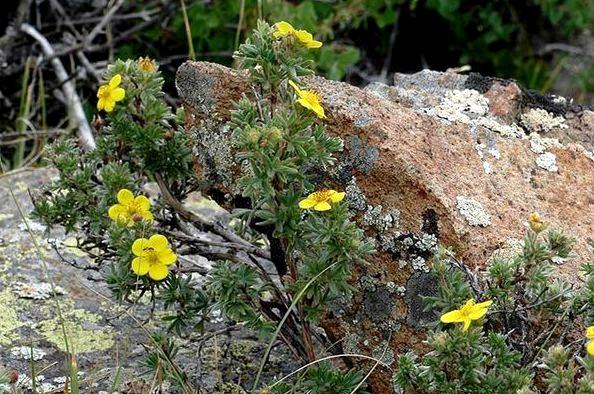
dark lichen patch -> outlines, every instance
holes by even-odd
[[[416,257],[421,257],[426,260],[433,256],[435,252],[435,247],[437,244],[435,237],[431,237],[431,233],[421,235],[414,233],[403,233],[395,238],[395,247],[393,251],[395,257],[399,259],[408,259]]]
[[[565,100],[558,100],[558,97],[550,94],[545,95],[537,91],[529,89],[523,89],[521,98],[520,107],[523,108],[538,108],[543,109],[557,116],[564,116],[568,111],[570,106],[568,104]]]
[[[204,73],[198,73],[192,63],[186,62],[179,67],[176,76],[176,84],[177,90],[182,100],[193,107],[196,108],[207,109],[202,107],[211,108],[215,103],[213,94],[211,90],[214,83],[214,77]]]
[[[371,321],[377,325],[382,325],[391,319],[393,309],[395,303],[394,298],[387,289],[383,287],[379,287],[374,291],[368,290],[364,292],[363,296],[364,302],[363,300],[364,313]]]
[[[373,168],[375,162],[379,156],[379,148],[366,144],[357,136],[352,136],[350,140],[350,148],[344,151],[341,158],[341,162],[344,166],[354,168],[365,174],[369,174]]]
[[[437,212],[433,209],[426,209],[422,216],[422,232],[433,235],[439,240],[438,216]]]
[[[477,91],[482,94],[483,94],[490,90],[493,84],[496,83],[506,86],[513,81],[499,78],[491,77],[484,76],[478,73],[470,73],[464,84],[464,89],[472,89]]]
[[[408,308],[407,319],[407,324],[408,324],[416,328],[423,328],[435,320],[435,314],[433,310],[425,311],[425,303],[422,297],[433,296],[437,295],[437,281],[434,275],[430,273],[420,272],[416,272],[408,279],[406,293],[404,298]]]

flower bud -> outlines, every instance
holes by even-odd
[[[18,371],[14,370],[12,370],[8,375],[9,384],[11,384],[12,385],[17,383],[19,376],[19,375]]]
[[[539,233],[546,229],[549,225],[543,221],[542,220],[540,216],[537,212],[533,212],[529,215],[528,222],[530,227],[535,233]]]
[[[258,143],[258,142],[260,138],[260,131],[254,128],[251,128],[247,130],[246,136],[249,143],[253,144]]]
[[[279,141],[282,137],[282,131],[277,127],[271,127],[267,129],[267,135],[271,142],[275,143]]]
[[[165,131],[163,136],[165,140],[169,140],[173,139],[174,135],[174,132],[171,130],[169,129]]]

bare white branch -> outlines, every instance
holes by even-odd
[[[77,125],[77,132],[83,149],[87,150],[93,150],[96,146],[92,131],[87,120],[80,97],[77,94],[73,83],[69,78],[65,68],[58,57],[56,56],[53,48],[46,38],[34,27],[27,23],[22,23],[20,30],[29,35],[39,43],[45,56],[49,58],[55,72],[57,78],[62,88],[63,93],[67,100],[67,106],[71,115],[74,119]]]

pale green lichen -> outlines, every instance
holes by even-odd
[[[100,316],[89,311],[70,307],[65,309],[62,313],[64,320],[64,326],[68,342],[69,349],[67,349],[61,322],[58,316],[40,322],[37,327],[42,336],[49,342],[53,344],[59,349],[63,351],[69,350],[75,353],[82,353],[105,350],[111,348],[114,344],[114,335],[111,328],[99,328],[97,324],[100,320]],[[96,327],[98,328],[86,328],[88,327]]]
[[[522,253],[524,246],[524,242],[522,239],[512,238],[507,238],[504,242],[500,247],[491,254],[487,260],[488,265],[492,264],[496,260],[503,261],[507,263],[511,263],[515,257]]]
[[[6,289],[0,293],[0,345],[5,346],[11,344],[14,340],[18,339],[18,335],[15,331],[24,324],[19,321],[17,311],[13,307],[16,301],[15,297],[9,289]]]
[[[556,163],[556,155],[553,153],[549,152],[545,152],[537,157],[536,160],[536,164],[537,166],[550,172],[558,172],[558,167]]]
[[[379,360],[383,363],[388,365],[392,365],[395,361],[395,357],[394,353],[391,349],[389,343],[386,341],[382,341],[377,347],[372,350],[372,355],[375,359]]]
[[[470,89],[458,90],[456,89],[446,92],[439,105],[422,109],[429,115],[446,121],[463,123],[473,127],[482,127],[497,133],[504,137],[519,138],[524,136],[523,130],[514,123],[510,125],[504,124],[500,122],[489,114],[489,99],[479,93],[478,91]]]
[[[541,108],[532,108],[522,114],[520,118],[523,125],[530,130],[541,133],[546,133],[555,129],[566,129],[569,127],[566,123],[565,119],[561,116],[557,116]]]
[[[491,224],[491,218],[489,214],[482,205],[481,203],[470,198],[463,196],[457,196],[456,201],[456,205],[460,213],[468,223],[472,226],[478,226],[485,227]]]
[[[10,219],[14,217],[14,215],[12,214],[0,213],[0,222],[6,220],[6,219]]]
[[[530,140],[530,150],[535,153],[540,154],[545,153],[546,150],[552,147],[561,148],[562,146],[558,139],[554,138],[550,138],[542,137],[536,133],[532,133],[529,138]]]

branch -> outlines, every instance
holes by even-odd
[[[219,222],[204,218],[189,210],[180,202],[174,197],[160,174],[155,174],[155,178],[159,187],[163,197],[169,206],[180,215],[183,219],[196,224],[202,227],[206,230],[221,236],[228,241],[242,247],[245,252],[271,261],[270,253],[252,244],[236,234],[230,229]]]
[[[94,39],[109,22],[114,15],[117,11],[123,4],[125,0],[118,0],[114,6],[108,11],[102,19],[85,38],[85,44],[91,44]]]
[[[45,56],[51,58],[51,62],[58,80],[62,87],[63,94],[68,100],[69,111],[75,120],[78,127],[78,136],[83,147],[87,151],[95,149],[95,141],[84,111],[81,100],[75,90],[73,83],[68,80],[68,74],[58,57],[53,56],[55,52],[53,48],[46,38],[33,27],[27,23],[23,23],[19,29],[29,35],[39,43]]]

